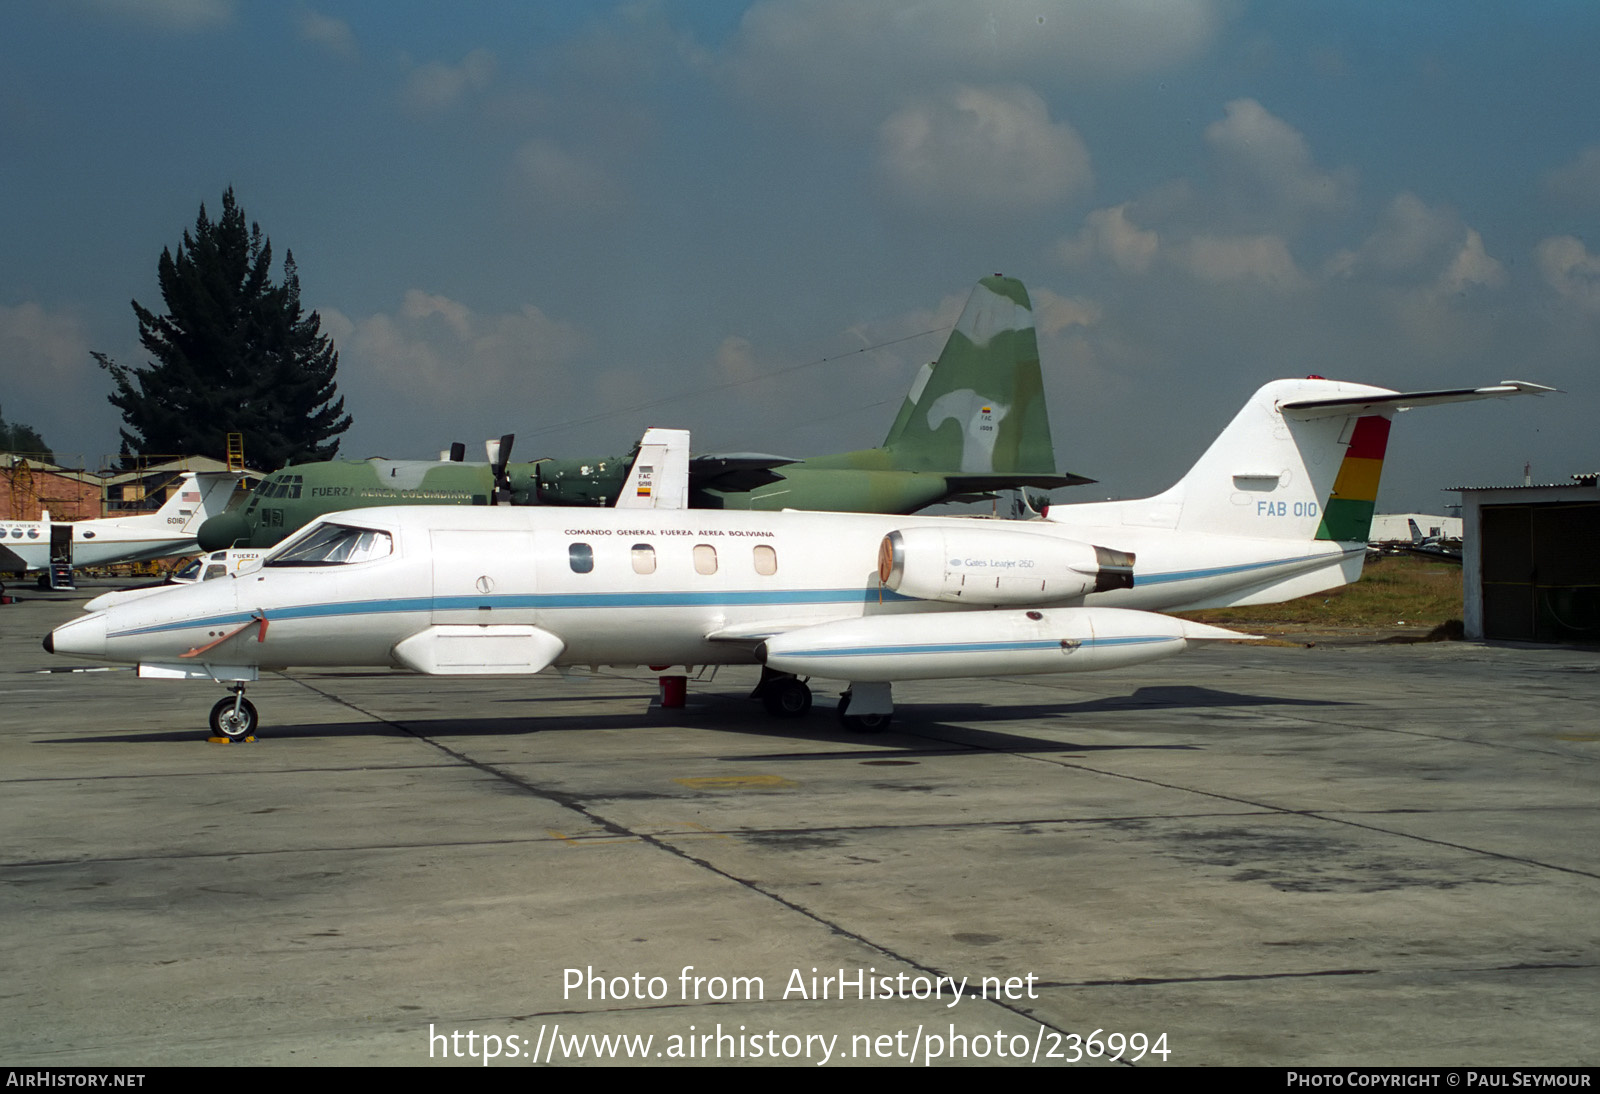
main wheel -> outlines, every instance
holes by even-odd
[[[776,677],[767,681],[762,690],[762,701],[769,715],[780,718],[798,718],[808,713],[812,705],[811,689],[804,683],[795,677]]]
[[[847,713],[850,705],[851,693],[847,691],[841,695],[836,712],[840,723],[846,728],[854,732],[871,733],[882,732],[892,721],[892,714],[880,713],[852,716]]]
[[[211,728],[217,735],[233,740],[241,740],[252,735],[258,724],[257,710],[248,699],[238,701],[236,710],[236,699],[229,697],[221,700],[214,705],[210,712],[209,720]]]

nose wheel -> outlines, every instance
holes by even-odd
[[[243,740],[253,735],[258,725],[258,714],[253,704],[244,697],[242,686],[235,689],[232,696],[218,701],[210,711],[209,721],[212,731],[218,736],[231,740]]]

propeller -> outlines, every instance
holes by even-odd
[[[511,484],[507,469],[515,434],[505,434],[498,441],[490,440],[485,443],[494,483],[491,504],[508,504],[512,496]]]

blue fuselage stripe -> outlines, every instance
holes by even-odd
[[[1278,567],[1290,566],[1313,562],[1329,563],[1334,562],[1355,551],[1347,550],[1338,555],[1316,554],[1253,563],[1235,564],[1200,569],[1151,574],[1136,570],[1134,583],[1136,587],[1167,584],[1191,580],[1200,580],[1236,574],[1243,574]],[[1365,551],[1364,544],[1359,550]]]
[[[829,604],[910,603],[916,600],[885,589],[848,589],[769,591],[566,593],[438,596],[293,605],[266,610],[270,622],[346,616],[491,610],[526,610],[775,606]],[[239,611],[218,615],[181,620],[115,632],[107,637],[153,634],[198,627],[222,627],[246,623],[256,613]]]
[[[1060,639],[914,644],[785,651],[783,657],[856,657],[913,655],[947,653],[1013,652],[1059,650],[1064,648]],[[1164,635],[1088,638],[1077,642],[1080,647],[1105,647],[1138,645],[1182,640],[1176,636]]]
[[[583,593],[546,593],[432,596],[293,605],[266,610],[269,621],[412,613],[432,613],[479,610],[638,609],[700,607],[708,608],[883,603],[934,603],[899,594],[886,588],[871,587],[850,589],[749,590]],[[1166,573],[1136,573],[1135,587],[1201,580],[1316,562],[1335,562],[1356,548],[1339,555],[1321,554]],[[143,626],[109,634],[110,639],[201,627],[223,627],[245,623],[256,613],[249,610]]]

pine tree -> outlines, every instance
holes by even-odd
[[[3,407],[0,407],[0,453],[12,453],[26,456],[32,460],[53,463],[55,457],[38,432],[31,427],[21,423],[7,423],[3,416]]]
[[[165,248],[158,264],[158,282],[168,314],[159,316],[133,301],[142,344],[154,359],[143,370],[120,365],[101,352],[92,354],[116,383],[109,401],[121,410],[129,428],[121,431],[124,454],[198,454],[225,458],[227,432],[244,433],[248,462],[269,471],[289,463],[331,459],[338,453],[338,437],[352,424],[335,389],[338,356],[330,337],[321,333],[319,314],[302,310],[298,277],[292,253],[286,253],[281,284],[271,281],[272,247],[255,222],[248,225],[230,187],[223,197],[222,216],[213,223],[202,205],[192,234],[186,230],[176,256]]]

